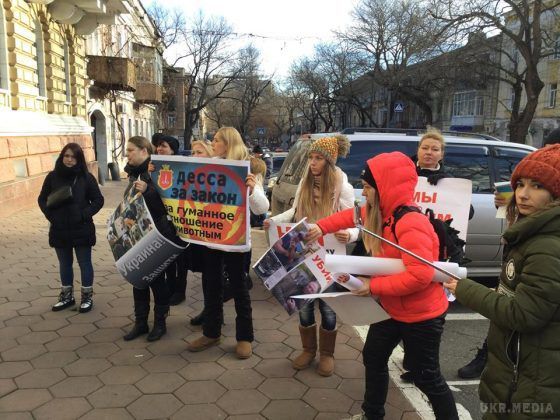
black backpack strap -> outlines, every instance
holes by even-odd
[[[438,255],[440,261],[447,261],[448,256],[446,255],[447,253],[446,243],[447,235],[445,228],[444,222],[437,220],[433,210],[429,208],[425,209],[425,213],[429,220],[438,238],[439,244],[439,250]]]
[[[421,211],[418,207],[412,206],[407,206],[403,205],[398,207],[394,210],[392,218],[393,218],[391,226],[391,231],[396,240],[397,244],[398,242],[398,238],[396,234],[396,224],[404,215],[408,213],[413,212],[421,213]]]

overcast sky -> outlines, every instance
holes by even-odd
[[[331,31],[344,29],[351,23],[350,13],[358,0],[283,0],[279,1],[261,0],[158,0],[168,8],[177,7],[183,10],[188,19],[201,10],[207,16],[223,16],[233,28],[234,32],[242,34],[254,34],[256,37],[240,36],[241,46],[250,42],[260,50],[262,59],[262,69],[267,76],[274,75],[277,80],[287,76],[291,63],[298,58],[313,54],[313,44],[334,39]],[[173,56],[164,54],[168,61],[172,61]],[[153,0],[145,0],[146,8]]]

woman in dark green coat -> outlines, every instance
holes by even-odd
[[[551,145],[532,153],[523,159],[515,169],[511,179],[514,195],[508,205],[508,221],[510,226],[504,234],[505,256],[498,289],[495,291],[467,279],[458,281],[450,280],[443,285],[455,294],[460,303],[489,318],[491,322],[488,338],[489,359],[485,369],[482,374],[479,392],[484,419],[560,419],[560,145]]]

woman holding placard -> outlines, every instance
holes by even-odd
[[[320,138],[311,145],[308,156],[309,165],[305,174],[299,184],[296,193],[293,207],[285,212],[264,221],[263,226],[268,229],[271,220],[277,223],[298,221],[305,217],[311,222],[332,214],[337,211],[353,207],[354,203],[354,195],[352,186],[348,183],[347,176],[342,170],[335,165],[338,157],[347,155],[350,145],[348,139],[343,135]],[[334,370],[334,354],[336,339],[336,314],[324,300],[318,298],[321,317],[321,326],[319,330],[319,347],[320,359],[316,371],[323,376],[331,376]],[[317,350],[317,328],[314,315],[315,307],[315,301],[311,301],[299,310],[300,323],[299,328],[303,349],[302,353],[293,360],[292,365],[295,369],[299,370],[307,368],[315,358]],[[358,229],[341,229],[334,234],[341,243],[347,243],[355,241],[358,236]]]
[[[560,264],[560,145],[551,145],[533,152],[520,161],[512,175],[510,183],[515,193],[507,206],[507,219],[509,227],[503,234],[505,244],[503,264],[498,287],[495,291],[468,279],[450,280],[443,285],[455,294],[460,303],[483,315],[491,321],[488,335],[488,361],[482,373],[479,390],[482,405],[489,418],[506,418],[507,413],[519,413],[515,418],[532,419],[543,418],[558,419],[560,415],[560,346],[560,283],[558,275]]]
[[[440,371],[439,360],[439,349],[448,302],[441,284],[433,282],[434,269],[401,251],[371,236],[364,234],[364,245],[371,256],[402,259],[406,271],[396,274],[369,278],[361,277],[364,285],[353,293],[365,296],[378,296],[383,307],[392,318],[370,326],[363,350],[363,357],[366,373],[366,383],[363,407],[367,419],[379,419],[385,416],[384,406],[388,389],[388,361],[395,347],[402,340],[410,362],[414,383],[428,396],[437,419],[459,419],[453,396]],[[393,231],[392,227],[393,213],[400,206],[414,206],[413,197],[418,177],[414,163],[406,156],[399,152],[381,154],[368,160],[362,173],[363,195],[366,199],[361,216],[364,221],[364,227],[430,261],[437,260],[439,252],[438,238],[427,216],[417,212],[410,212],[401,217]],[[308,240],[314,240],[325,234],[355,226],[354,209],[348,209],[318,221],[316,225],[311,225]]]
[[[236,353],[238,358],[245,359],[252,355],[253,330],[251,301],[245,276],[245,253],[250,250],[250,243],[242,251],[230,252],[214,249],[209,244],[204,255],[202,280],[205,305],[203,328],[203,335],[192,342],[187,347],[189,351],[196,352],[201,351],[220,343],[223,316],[223,284],[222,277],[225,263],[226,264],[235,303],[236,317]],[[222,127],[217,131],[212,142],[213,154],[215,158],[239,160],[249,160],[249,153],[238,131],[232,127]],[[265,213],[268,209],[269,203],[262,187],[255,175],[250,173],[245,181],[250,193],[248,203],[251,210],[256,213]]]
[[[149,140],[140,136],[134,136],[129,139],[126,146],[127,165],[124,170],[129,175],[129,183],[124,193],[125,197],[132,188],[141,193],[158,231],[167,238],[181,244],[181,240],[177,238],[175,228],[168,217],[166,209],[151,179],[149,171],[150,159],[152,152],[152,146]],[[133,288],[135,322],[133,328],[123,337],[125,341],[132,340],[149,332],[147,341],[158,341],[166,332],[166,318],[169,312],[169,291],[164,272],[162,273],[145,289]],[[150,288],[154,296],[154,323],[153,328],[150,332],[147,321],[150,308]]]

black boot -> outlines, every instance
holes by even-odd
[[[73,286],[62,286],[61,291],[59,295],[58,302],[52,306],[52,311],[59,311],[75,305],[75,300],[73,294]]]
[[[150,332],[146,340],[151,342],[159,340],[166,332],[166,318],[169,312],[169,305],[155,305],[154,310],[154,323],[153,328]]]
[[[192,318],[191,317],[190,323],[191,325],[198,326],[203,324],[205,316],[205,311],[203,307],[203,310],[196,316]]]
[[[186,300],[186,297],[184,292],[180,292],[176,291],[170,296],[169,303],[171,306],[175,306],[180,304],[181,303]]]
[[[149,311],[149,302],[135,302],[135,309],[134,307],[135,315],[135,322],[131,331],[122,338],[126,341],[129,341],[134,339],[141,335],[145,334],[149,332],[149,328],[147,322]]]
[[[477,353],[474,359],[469,363],[463,367],[458,370],[458,376],[463,379],[472,379],[480,377],[481,374],[486,364],[488,356],[487,345],[486,339],[483,344],[482,348],[478,349]]]
[[[411,367],[409,364],[408,358],[406,353],[404,354],[403,363],[403,367],[406,371],[404,373],[400,375],[401,380],[406,383],[413,383],[413,375],[411,371]]]

